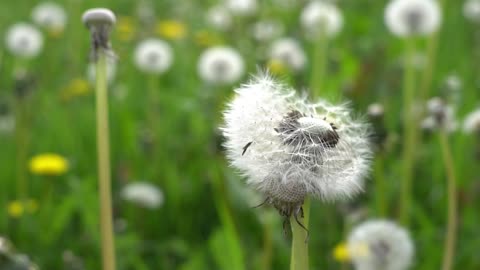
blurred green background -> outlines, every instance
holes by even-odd
[[[312,46],[301,29],[298,16],[307,1],[260,0],[256,15],[235,18],[230,31],[218,31],[206,22],[206,11],[217,1],[97,1],[65,0],[57,2],[66,9],[68,21],[64,32],[44,32],[44,48],[37,58],[26,61],[17,60],[5,47],[5,41],[0,44],[0,119],[22,115],[15,128],[3,130],[0,134],[0,235],[10,240],[18,252],[26,254],[42,269],[100,269],[100,257],[95,130],[94,87],[86,77],[90,44],[89,33],[80,20],[83,10],[94,7],[108,7],[116,13],[118,22],[111,36],[113,50],[118,55],[117,72],[109,87],[113,203],[118,269],[288,269],[291,239],[283,235],[282,220],[275,210],[266,207],[251,209],[264,200],[245,186],[243,180],[225,161],[218,126],[222,123],[221,112],[239,82],[225,86],[212,86],[202,81],[197,74],[197,60],[202,50],[214,45],[227,45],[237,49],[246,62],[246,73],[242,80],[267,66],[269,42],[258,42],[250,35],[253,24],[259,20],[270,19],[282,22],[284,35],[298,39],[307,54],[308,64],[312,63]],[[378,150],[364,194],[347,203],[327,204],[313,200],[310,227],[310,269],[351,269],[348,265],[335,261],[332,253],[335,246],[344,240],[350,226],[359,220],[374,217],[397,219],[402,162],[402,111],[401,95],[403,70],[404,42],[388,32],[383,20],[386,1],[362,0],[340,0],[336,2],[345,17],[341,33],[329,42],[327,73],[324,85],[337,101],[351,100],[355,114],[366,114],[368,106],[373,103],[383,104],[385,111],[384,123],[387,136],[383,148]],[[438,46],[429,96],[443,96],[454,105],[460,127],[465,115],[479,106],[480,33],[478,25],[468,21],[462,14],[463,1],[446,0],[443,9],[443,22],[438,35]],[[422,132],[423,136],[415,152],[415,157],[410,231],[416,246],[414,269],[439,269],[441,262],[446,220],[446,195],[445,172],[436,132]],[[449,135],[454,158],[458,184],[459,208],[459,226],[454,269],[480,269],[480,257],[476,255],[480,246],[479,157],[474,155],[480,146],[480,137],[466,134],[460,129]],[[139,41],[150,36],[166,40],[174,49],[174,62],[169,71],[159,77],[138,71],[132,60],[134,48]],[[156,209],[143,208],[121,199],[121,190],[126,184],[139,180],[147,181],[162,189],[164,204]],[[38,1],[3,1],[0,5],[0,32],[2,36],[12,24],[22,21],[31,22],[30,13]],[[68,171],[57,176],[41,176],[30,171],[28,163],[32,157],[45,153],[57,153],[68,160]],[[309,88],[310,65],[300,74],[281,73],[279,77],[298,89]],[[29,203],[18,203],[18,179],[22,173],[27,178]],[[419,57],[427,55],[427,38],[417,38],[415,42]],[[453,77],[461,82],[456,98],[452,98],[449,80]],[[386,185],[381,192],[386,202],[379,204],[377,177],[383,177]],[[16,81],[15,69],[20,64],[28,76]],[[156,104],[153,125],[148,121],[152,96]],[[153,12],[153,19],[144,20],[138,15],[142,9]],[[425,70],[420,66],[416,72],[419,78]],[[280,2],[291,2],[286,9]],[[174,30],[165,31],[165,23]]]

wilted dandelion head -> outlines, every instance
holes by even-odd
[[[200,77],[206,82],[219,85],[232,83],[238,80],[244,73],[244,60],[235,49],[228,47],[213,47],[204,51],[199,58],[197,69]]]
[[[29,24],[25,23],[18,23],[11,26],[7,31],[5,40],[7,49],[14,55],[19,57],[28,58],[33,58],[38,55],[43,47],[43,37],[40,31],[33,26]]]
[[[300,20],[302,25],[308,33],[308,37],[313,40],[317,39],[320,34],[324,33],[328,36],[332,37],[336,35],[341,29],[343,25],[343,18],[341,13],[339,9],[333,4],[328,2],[320,1],[316,0],[311,2],[305,6],[301,14]]]
[[[223,130],[226,141],[227,156],[233,166],[239,169],[247,178],[247,183],[264,194],[271,203],[285,216],[290,216],[300,209],[305,197],[309,195],[328,201],[352,196],[361,191],[363,179],[367,172],[371,152],[367,136],[367,126],[351,118],[349,108],[344,105],[333,105],[323,101],[313,104],[295,95],[294,91],[266,76],[260,76],[234,90],[236,94],[224,113],[225,123]]]
[[[407,231],[389,220],[371,220],[363,223],[354,228],[349,235],[348,240],[348,252],[356,270],[404,270],[409,268],[412,263],[414,252],[414,245]]]
[[[59,33],[63,31],[65,27],[67,19],[66,13],[63,7],[53,2],[43,2],[34,7],[31,16],[33,21],[38,25],[46,29],[52,33]]]
[[[90,30],[91,36],[91,58],[96,59],[98,55],[99,49],[107,52],[111,52],[110,37],[111,28],[112,29],[116,22],[116,17],[114,13],[110,10],[105,8],[92,8],[94,9],[89,9],[82,14],[82,20],[86,27]]]
[[[247,16],[252,15],[257,12],[258,7],[257,0],[225,0],[225,4],[228,9],[233,15],[242,16]]]
[[[138,206],[147,208],[152,209],[157,209],[162,205],[164,201],[164,197],[162,192],[159,188],[152,184],[147,182],[132,182],[123,187],[121,194],[122,199],[138,205]]]
[[[428,35],[438,30],[441,22],[441,11],[438,3],[434,0],[392,0],[387,5],[385,11],[385,21],[387,26],[392,33],[398,36],[403,37],[419,35]]]
[[[467,115],[464,120],[463,127],[464,132],[468,134],[474,134],[472,133],[480,134],[480,109],[476,109]]]
[[[256,40],[261,42],[266,41],[268,41],[272,39],[280,36],[284,31],[284,27],[281,22],[272,20],[261,20],[263,21],[259,21],[254,24],[252,30],[253,36]]]
[[[135,49],[134,58],[135,63],[139,69],[145,72],[153,74],[161,74],[167,71],[170,67],[173,61],[173,53],[171,48],[169,44],[162,40],[158,39],[148,39],[139,43]]]
[[[222,5],[217,5],[208,9],[206,13],[206,19],[209,24],[210,25],[216,29],[221,30],[226,30],[230,28],[232,24],[232,16],[227,8]]]
[[[463,13],[465,17],[469,20],[473,22],[478,23],[480,22],[480,0],[468,0],[464,2],[463,9]]]
[[[292,38],[282,38],[273,42],[270,49],[270,59],[278,61],[291,70],[297,72],[303,70],[307,61],[305,53],[298,41]]]

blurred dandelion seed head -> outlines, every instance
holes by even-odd
[[[409,268],[412,263],[414,252],[414,245],[407,231],[394,223],[386,220],[369,220],[355,227],[350,233],[348,237],[348,253],[354,265],[356,270],[404,270]]]
[[[315,0],[306,5],[303,10],[301,14],[300,20],[302,25],[307,33],[307,37],[312,40],[316,40],[319,36],[324,34],[330,37],[337,35],[340,31],[343,25],[343,17],[341,12],[334,4],[327,2]]]
[[[123,199],[139,206],[151,209],[157,209],[163,204],[164,200],[164,196],[162,192],[159,188],[152,184],[147,182],[143,182],[137,181],[139,182],[134,182],[130,183],[123,187],[121,194],[122,199]]]
[[[54,35],[63,32],[67,21],[67,15],[63,7],[56,3],[52,2],[43,2],[34,7],[31,16],[33,21],[39,26],[44,28]]]
[[[253,36],[257,41],[262,42],[268,41],[273,39],[282,35],[284,31],[284,27],[281,22],[272,20],[263,20],[255,23],[252,28],[252,32]]]
[[[235,49],[228,47],[222,47],[213,47],[206,50],[202,53],[199,59],[197,68],[199,75],[205,82],[217,85],[222,85],[234,83],[242,77],[245,71],[244,60]]]
[[[466,18],[471,21],[475,23],[480,23],[480,0],[468,0],[464,2],[463,9],[463,13]]]
[[[258,6],[257,0],[223,0],[225,1],[225,5],[232,14],[238,16],[249,16],[254,14],[257,12]]]
[[[278,61],[292,71],[297,72],[303,70],[306,64],[307,60],[305,53],[298,41],[292,38],[282,38],[273,42],[270,49],[270,59],[273,60]]]
[[[40,31],[32,25],[25,23],[18,23],[13,25],[7,30],[6,39],[6,47],[13,55],[24,58],[33,58],[37,56],[41,51],[43,47],[43,37]]]
[[[142,71],[147,73],[156,74],[161,74],[165,72],[169,69],[172,64],[173,60],[173,53],[171,48],[169,44],[162,40],[158,39],[148,39],[139,43],[136,48],[134,54],[134,61],[137,67]]]
[[[477,133],[475,134],[480,134],[480,109],[476,109],[467,115],[464,120],[463,125],[463,131],[468,134],[472,134]]]
[[[68,162],[63,156],[57,154],[49,153],[41,154],[33,157],[30,161],[29,166],[31,173],[38,175],[54,176],[59,175],[65,174],[68,170],[69,167]]]
[[[442,130],[448,132],[452,132],[456,130],[458,125],[455,114],[455,109],[453,105],[446,103],[446,101],[439,97],[434,97],[427,101],[427,112],[428,114],[426,118],[422,120],[421,125],[422,129],[429,131]]]
[[[228,9],[225,7],[221,5],[217,5],[208,9],[206,13],[206,19],[207,23],[217,30],[221,30],[224,31],[230,28],[232,24],[232,16]]]
[[[441,11],[438,3],[434,0],[392,0],[387,5],[385,11],[385,22],[390,31],[394,34],[401,37],[424,35],[428,35],[438,30],[441,22]]]
[[[373,103],[368,106],[367,111],[368,116],[372,118],[379,118],[383,117],[384,113],[384,108],[382,104],[378,103]]]

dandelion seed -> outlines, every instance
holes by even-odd
[[[463,131],[468,134],[472,134],[477,133],[475,134],[480,134],[480,109],[476,109],[467,115],[464,120],[463,127]]]
[[[137,67],[142,71],[153,74],[161,74],[165,72],[169,69],[172,64],[173,60],[173,53],[171,48],[169,44],[162,40],[158,39],[148,39],[143,41],[138,44],[135,50],[134,56],[134,60]]]
[[[222,129],[226,140],[227,157],[232,165],[237,168],[248,178],[246,182],[267,197],[267,202],[274,205],[279,211],[281,215],[287,217],[299,215],[305,198],[308,195],[328,201],[352,196],[362,191],[363,179],[367,173],[371,153],[366,125],[350,117],[350,110],[344,105],[333,105],[323,101],[311,104],[295,96],[294,91],[274,81],[269,76],[261,76],[235,90],[236,95],[224,113],[225,125]],[[245,146],[250,143],[249,147],[245,151]]]
[[[67,172],[68,168],[68,161],[63,157],[57,154],[48,153],[35,156],[30,160],[29,166],[30,170],[33,174],[40,175],[45,175],[50,176],[61,175]]]
[[[40,31],[33,26],[29,24],[25,23],[17,23],[12,26],[7,30],[6,39],[6,46],[11,53],[16,56],[24,58],[33,58],[37,56],[41,51],[43,47],[43,37]]]
[[[480,22],[480,0],[468,0],[464,2],[463,9],[463,13],[465,17],[469,20],[473,22],[478,23]]]
[[[233,15],[242,16],[248,16],[252,15],[256,12],[258,7],[257,2],[257,0],[225,0],[225,5]]]
[[[210,8],[208,10],[206,14],[206,19],[209,24],[216,29],[224,31],[230,28],[232,24],[232,17],[228,9],[221,5],[217,5]]]
[[[161,190],[155,186],[147,182],[132,182],[127,185],[122,189],[121,193],[121,197],[125,200],[138,205],[139,206],[151,209],[157,209],[163,204],[164,198],[163,194]]]
[[[63,7],[53,2],[43,2],[34,7],[31,16],[33,21],[38,25],[46,29],[53,35],[57,35],[63,32],[67,20],[67,16],[65,11]]]
[[[391,221],[383,220],[371,220],[363,223],[354,228],[349,235],[348,240],[348,254],[352,261],[356,270],[404,270],[409,268],[412,263],[414,252],[414,246],[408,232]]]
[[[388,4],[385,10],[385,22],[390,31],[394,34],[400,37],[423,35],[428,35],[438,30],[441,22],[441,11],[437,1],[433,0],[391,0]]]
[[[244,73],[244,63],[243,59],[237,51],[229,47],[212,47],[203,52],[199,59],[197,68],[200,77],[205,81],[212,84],[223,85],[233,83],[238,80]]]
[[[304,69],[306,62],[306,56],[298,41],[292,38],[284,38],[277,40],[271,45],[270,52],[270,59],[278,61],[291,70],[295,72],[298,72]]]
[[[343,17],[340,11],[334,4],[322,1],[313,1],[305,6],[301,14],[300,20],[302,25],[307,32],[308,38],[314,40],[324,33],[328,36],[332,37],[339,33],[343,25]]]

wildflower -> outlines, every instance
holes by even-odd
[[[225,123],[222,129],[226,140],[225,145],[230,163],[248,177],[247,184],[261,192],[266,198],[266,202],[274,205],[284,217],[297,216],[300,212],[304,199],[308,195],[329,201],[352,196],[362,191],[363,179],[367,172],[371,153],[366,125],[351,118],[349,109],[344,105],[333,105],[322,100],[315,104],[308,103],[303,99],[298,98],[292,90],[266,76],[261,76],[235,90],[236,96],[228,105],[224,113]]]
[[[478,23],[480,22],[480,0],[468,0],[464,2],[463,9],[463,13],[465,17],[469,20],[473,22]]]
[[[340,11],[334,4],[326,2],[320,1],[313,1],[305,6],[301,14],[300,20],[302,25],[305,29],[311,39],[316,39],[320,35],[325,34],[330,37],[332,37],[339,33],[343,25],[343,17]]]
[[[185,24],[175,20],[164,20],[166,21],[161,21],[157,24],[156,31],[159,35],[167,39],[172,40],[177,40],[181,39],[185,37],[187,32]]]
[[[260,21],[255,23],[253,26],[252,33],[253,31],[253,36],[256,40],[261,42],[263,41],[267,41],[277,37],[281,35],[284,31],[283,25],[279,22],[277,21],[267,20],[263,20],[265,21]]]
[[[222,47],[213,47],[208,49],[201,54],[197,67],[199,75],[204,81],[214,84],[229,84],[238,80],[244,73],[244,61],[238,52],[232,48],[228,47]]]
[[[232,24],[232,17],[229,11],[224,6],[218,5],[216,6],[210,7],[206,13],[206,19],[209,24],[216,29],[224,31],[230,28]]]
[[[455,111],[453,106],[447,103],[439,97],[434,97],[427,102],[427,110],[428,114],[426,118],[422,120],[421,125],[422,129],[430,131],[441,129],[446,131],[451,132],[455,131],[457,127],[457,123],[455,119]]]
[[[468,114],[464,120],[463,127],[464,132],[468,134],[477,133],[475,134],[480,134],[480,109],[477,109],[472,112]]]
[[[116,59],[112,57],[108,57],[106,60],[107,72],[107,79],[108,83],[112,83],[115,79],[116,73],[117,68]],[[96,81],[96,67],[95,63],[90,63],[87,68],[87,78],[93,85]]]
[[[53,2],[43,2],[34,7],[31,16],[33,21],[39,26],[44,28],[49,31],[52,35],[56,36],[64,31],[65,25],[66,25],[67,17],[66,13],[62,6]]]
[[[158,39],[148,39],[143,41],[138,44],[135,50],[134,56],[134,60],[137,67],[141,70],[148,73],[157,74],[161,74],[165,72],[169,69],[172,64],[173,60],[173,53],[171,48],[168,43],[162,40]]]
[[[255,14],[258,8],[257,1],[258,0],[226,0],[225,4],[226,6],[233,15],[242,16],[249,16]]]
[[[414,246],[410,237],[407,231],[389,220],[371,220],[363,223],[354,228],[349,234],[347,248],[348,257],[351,258],[356,270],[401,270],[408,269],[412,262],[414,253]]]
[[[279,75],[285,74],[288,72],[288,68],[282,62],[282,61],[275,59],[270,59],[267,64],[268,71],[272,73],[272,74]]]
[[[270,52],[270,59],[276,60],[280,62],[291,70],[296,72],[301,71],[305,67],[306,61],[306,56],[298,41],[292,38],[282,38],[277,40],[271,45]]]
[[[115,32],[120,41],[130,41],[134,38],[135,34],[135,23],[132,17],[128,16],[120,16],[116,25],[116,30]]]
[[[42,175],[47,175],[52,176],[65,174],[68,169],[68,161],[64,157],[57,154],[49,153],[45,153],[47,154],[43,154],[35,156],[30,160],[29,166],[30,170],[33,174]]]
[[[441,14],[439,6],[436,0],[391,0],[388,4],[385,10],[385,22],[390,31],[394,34],[401,37],[420,35],[428,35],[438,30],[441,22]]]
[[[132,182],[125,186],[124,187],[121,192],[121,197],[125,200],[136,204],[142,207],[153,209],[159,208],[163,204],[164,198],[163,194],[161,190],[155,186],[147,182]]]
[[[89,84],[86,80],[80,78],[76,78],[71,81],[68,84],[62,91],[62,95],[61,96],[64,101],[68,101],[76,97],[86,96],[87,95],[91,93],[91,88]]]
[[[39,54],[43,46],[43,37],[41,33],[33,26],[29,24],[25,23],[17,23],[12,26],[7,30],[6,39],[6,46],[11,53],[17,56],[25,58],[33,58]]]
[[[38,204],[37,204],[36,200],[30,199],[23,202],[19,200],[15,200],[8,203],[7,207],[7,211],[9,215],[13,218],[18,218],[22,216],[25,212],[30,213],[30,214],[36,212],[38,208]]]

